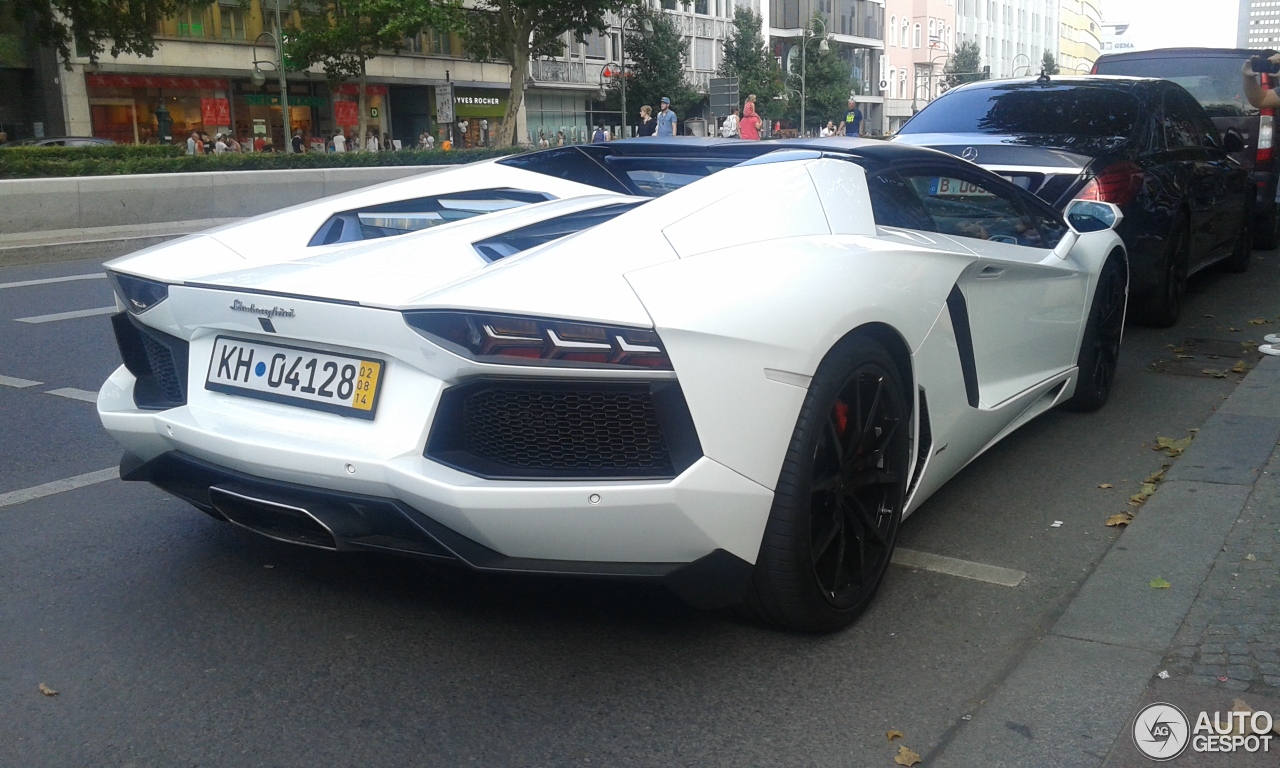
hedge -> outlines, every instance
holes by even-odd
[[[6,179],[252,170],[460,164],[518,153],[528,149],[519,147],[485,148],[449,151],[422,151],[339,153],[308,153],[292,155],[281,153],[254,153],[188,156],[182,153],[183,148],[175,146],[140,145],[72,148],[22,148],[0,149],[0,178]]]

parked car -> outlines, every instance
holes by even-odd
[[[9,142],[2,145],[0,147],[37,146],[41,147],[48,146],[100,146],[113,145],[117,143],[110,139],[94,137],[47,137],[45,138],[32,138]]]
[[[1247,170],[1230,156],[1244,146],[1235,130],[1222,137],[1199,103],[1181,86],[1166,80],[1098,75],[983,81],[958,87],[926,106],[903,127],[893,141],[938,148],[996,171],[1061,209],[1073,199],[1094,199],[1116,203],[1126,216],[1118,231],[1128,247],[1131,264],[1131,288],[1137,320],[1156,326],[1172,326],[1180,315],[1188,276],[1220,261],[1229,271],[1245,271],[1251,257],[1254,194]]]
[[[480,570],[654,580],[702,606],[744,603],[767,621],[800,630],[832,632],[865,610],[887,572],[901,520],[968,462],[1030,419],[1060,404],[1087,411],[1104,405],[1115,374],[1126,301],[1126,257],[1114,227],[1124,215],[1111,203],[1076,200],[1063,215],[1011,182],[941,152],[857,139],[810,141],[777,151],[767,143],[679,138],[553,149],[451,171],[450,194],[491,189],[495,181],[578,185],[592,192],[495,211],[396,236],[292,252],[286,264],[240,257],[214,237],[173,242],[107,264],[121,311],[112,320],[124,364],[104,383],[96,404],[103,424],[126,448],[122,477],[150,481],[219,519],[278,540],[327,550],[395,552],[448,561]],[[313,226],[352,208],[345,198],[311,204]]]
[[[1099,57],[1093,69],[1096,74],[1154,77],[1170,80],[1182,86],[1196,98],[1222,134],[1234,129],[1241,137],[1245,146],[1231,155],[1251,173],[1254,184],[1254,238],[1258,248],[1271,249],[1280,244],[1280,208],[1277,204],[1277,180],[1280,170],[1273,148],[1277,128],[1275,110],[1254,108],[1245,98],[1241,88],[1241,64],[1254,55],[1270,55],[1275,52],[1242,49],[1170,48],[1146,51],[1108,54]],[[1263,86],[1269,88],[1274,86],[1274,77],[1263,76]]]

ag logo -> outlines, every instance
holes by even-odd
[[[1132,736],[1136,747],[1144,755],[1156,761],[1170,760],[1181,754],[1187,746],[1190,727],[1189,722],[1184,713],[1178,707],[1164,703],[1156,703],[1146,707],[1139,712],[1133,723]]]

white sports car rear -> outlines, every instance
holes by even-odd
[[[769,144],[678,140],[618,142],[584,151],[568,148],[514,158],[529,178],[494,180],[493,163],[437,174],[435,201],[495,188],[561,199],[518,200],[401,236],[306,247],[322,226],[374,226],[349,201],[315,203],[286,254],[253,251],[253,239],[233,229],[170,244],[108,263],[121,311],[113,320],[124,363],[103,386],[97,404],[103,424],[125,447],[124,478],[151,481],[217,518],[283,541],[340,551],[379,550],[453,561],[475,569],[659,580],[698,606],[746,603],[768,621],[807,631],[842,628],[867,606],[885,575],[900,521],[960,468],[1011,431],[1054,406],[1100,408],[1112,385],[1125,311],[1127,269],[1113,205],[1080,201],[1067,211],[1071,224],[1032,195],[977,167],[932,150],[856,141]]]

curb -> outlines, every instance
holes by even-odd
[[[1175,462],[1164,482],[1129,527],[1119,536],[1046,635],[1029,650],[985,705],[929,763],[941,768],[1051,765],[1063,768],[1096,768],[1104,763],[1190,609],[1280,438],[1280,360],[1264,357],[1201,428],[1194,443]],[[1170,589],[1152,589],[1147,582],[1157,575],[1170,581]]]

